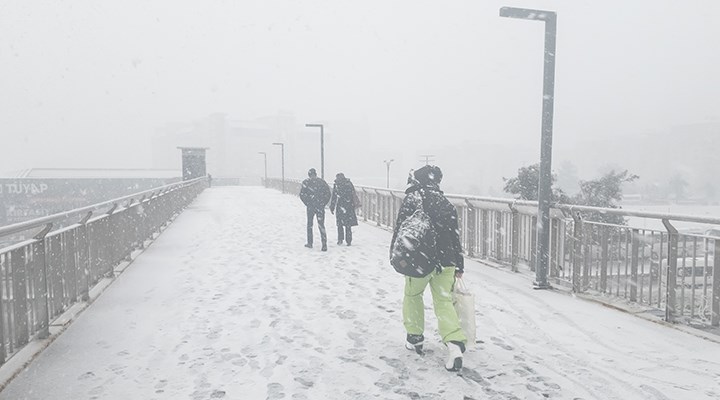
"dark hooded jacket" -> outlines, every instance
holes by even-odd
[[[328,184],[322,179],[317,176],[305,179],[302,183],[301,190],[299,196],[302,202],[309,208],[319,210],[324,208],[330,199],[330,189]]]
[[[355,206],[354,202],[355,196],[355,188],[351,181],[343,176],[340,176],[335,180],[331,196],[330,210],[335,212],[338,225],[345,226],[357,226],[358,224],[357,217],[355,211]]]
[[[395,241],[402,222],[409,217],[422,206],[429,217],[437,236],[437,261],[440,266],[446,267],[453,266],[460,271],[464,271],[464,260],[462,254],[462,247],[459,234],[457,213],[455,208],[447,199],[436,183],[432,182],[423,182],[413,181],[408,189],[399,211],[391,244],[391,257],[392,255],[392,245]]]

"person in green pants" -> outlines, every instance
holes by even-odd
[[[405,277],[405,284],[403,304],[403,320],[406,331],[406,348],[422,354],[424,339],[424,307],[423,296],[426,286],[430,285],[433,301],[433,308],[438,320],[438,328],[442,341],[446,345],[448,352],[445,368],[450,371],[457,371],[461,369],[467,340],[461,328],[458,316],[453,305],[452,292],[456,277],[461,277],[464,271],[464,262],[459,235],[457,213],[454,206],[448,201],[439,187],[442,177],[442,172],[438,166],[427,165],[413,172],[407,181],[410,185],[399,211],[391,244],[395,243],[400,225],[417,210],[422,208],[429,217],[436,234],[437,264],[442,267],[422,278]]]

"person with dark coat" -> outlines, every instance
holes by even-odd
[[[322,246],[321,251],[327,251],[327,236],[324,224],[325,212],[325,207],[329,201],[331,196],[329,185],[322,179],[318,177],[315,169],[311,168],[308,172],[309,177],[302,182],[301,190],[299,196],[301,200],[305,205],[307,209],[307,242],[304,247],[312,248],[313,244],[313,219],[317,217],[317,221],[321,237]]]
[[[424,313],[423,294],[426,287],[430,285],[435,313],[438,319],[439,331],[442,341],[448,347],[448,355],[445,368],[450,371],[456,371],[462,369],[462,360],[467,339],[461,328],[458,316],[453,305],[452,293],[456,278],[461,277],[464,271],[464,262],[458,227],[458,217],[455,208],[447,199],[439,187],[442,177],[442,172],[438,166],[426,165],[411,174],[408,180],[409,186],[399,211],[391,244],[391,259],[392,247],[396,240],[399,228],[405,220],[414,214],[416,210],[423,209],[428,216],[436,236],[436,261],[439,268],[425,277],[419,278],[405,276],[405,284],[403,306],[403,319],[407,334],[406,341],[406,348],[422,353],[424,338]]]
[[[335,213],[338,232],[338,245],[342,244],[344,240],[349,247],[352,241],[352,226],[358,226],[357,217],[355,211],[355,189],[351,181],[345,177],[343,173],[337,173],[331,195],[330,212]]]

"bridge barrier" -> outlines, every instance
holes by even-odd
[[[720,224],[720,218],[662,213],[654,213],[619,209],[555,204],[551,210],[549,281],[554,284],[569,287],[575,292],[596,295],[601,300],[623,299],[631,303],[662,311],[665,321],[720,326],[720,255],[720,237],[704,233],[704,228],[697,232],[680,232],[674,227],[674,222],[692,222],[708,228]],[[458,210],[461,241],[468,257],[491,261],[509,267],[512,271],[535,270],[537,225],[537,202],[512,199],[449,194],[448,198]],[[359,216],[380,226],[394,228],[396,217],[405,193],[399,190],[355,185],[362,204]],[[612,215],[643,218],[663,222],[664,230],[639,228],[627,225],[606,223],[592,220],[598,215]],[[299,194],[301,180],[285,179],[285,192]],[[281,190],[282,180],[273,178],[265,182],[266,187]]]
[[[90,289],[105,276],[112,276],[114,267],[131,256],[132,252],[144,246],[147,240],[151,240],[207,187],[206,177],[175,183],[100,203],[0,228],[0,238],[31,231],[37,231],[31,238],[0,249],[0,365],[35,337],[42,339],[48,337],[50,323],[75,303],[88,300]],[[54,225],[61,225],[59,229],[53,230]],[[75,223],[62,224],[74,219]]]

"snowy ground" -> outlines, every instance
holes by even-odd
[[[353,247],[335,246],[334,219],[327,218],[331,246],[327,253],[303,248],[305,211],[297,198],[261,188],[222,187],[209,189],[46,350],[0,394],[2,400],[159,399],[561,399],[720,399],[720,345],[688,334],[556,292],[532,290],[525,277],[467,261],[466,281],[476,294],[479,327],[477,348],[466,354],[466,370],[450,374],[441,367],[445,349],[438,341],[433,313],[427,309],[427,353],[423,358],[403,348],[404,333],[400,314],[402,279],[387,263],[389,232],[362,223],[356,230]]]

